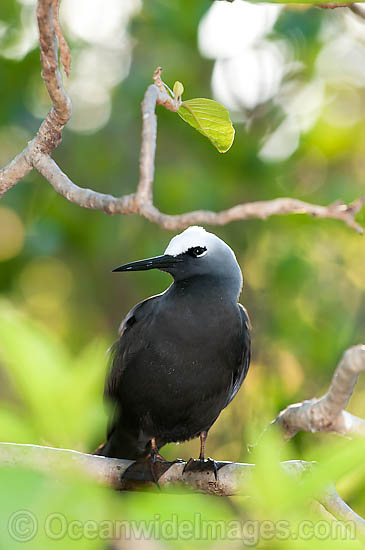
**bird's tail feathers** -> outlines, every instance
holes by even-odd
[[[151,450],[150,443],[144,448],[142,448],[136,437],[119,425],[120,426],[114,428],[110,433],[107,441],[96,449],[93,454],[96,455],[115,458],[134,460],[147,456]]]

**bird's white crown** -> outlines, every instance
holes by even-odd
[[[224,245],[229,248],[227,244],[215,235],[206,231],[203,227],[197,226],[190,226],[180,234],[173,237],[164,253],[175,257],[186,252],[191,248],[196,247],[205,247],[208,252],[220,245]]]

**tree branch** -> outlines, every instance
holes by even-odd
[[[142,105],[142,133],[140,157],[140,176],[136,193],[120,197],[116,197],[80,187],[73,183],[51,158],[49,153],[61,143],[63,128],[71,117],[71,102],[64,89],[58,63],[57,46],[57,37],[60,50],[60,56],[65,72],[69,73],[71,60],[70,53],[59,24],[58,15],[59,0],[38,0],[37,8],[42,70],[42,76],[53,105],[36,136],[18,156],[0,171],[0,197],[20,181],[34,168],[48,181],[56,191],[68,200],[82,207],[100,210],[108,214],[138,214],[166,229],[173,230],[182,229],[192,224],[201,224],[224,225],[232,221],[253,218],[265,219],[273,215],[306,214],[314,217],[340,220],[359,233],[363,233],[363,228],[354,219],[364,203],[364,198],[347,205],[340,202],[326,206],[317,205],[290,198],[279,198],[269,201],[259,201],[238,205],[220,212],[199,210],[179,215],[170,215],[160,212],[153,204],[153,187],[157,128],[156,105],[161,105],[172,111],[179,110],[180,100],[171,98],[161,79],[161,67],[156,70],[153,77],[154,83],[147,88]]]
[[[320,497],[315,499],[331,514],[340,522],[345,522],[352,521],[356,527],[357,531],[356,535],[363,538],[365,537],[365,520],[352,509],[339,495],[334,485],[333,484],[324,491]]]
[[[57,44],[55,25],[58,15],[58,0],[39,0],[37,6],[37,17],[39,32],[41,60],[42,66],[42,76],[53,104],[46,118],[41,125],[36,136],[21,153],[16,156],[7,166],[0,171],[0,197],[29,173],[33,168],[33,162],[40,154],[49,155],[52,150],[58,146],[62,138],[62,129],[71,117],[71,101],[64,90],[58,65]],[[61,42],[64,52],[67,46],[60,30],[58,35],[63,38]]]
[[[127,490],[131,488],[131,481],[123,478],[126,471],[133,463],[133,461],[86,454],[75,451],[35,445],[6,443],[0,442],[0,466],[26,467],[37,469],[49,474],[53,474],[58,471],[69,471],[75,469],[79,473],[81,472],[99,482],[110,486],[118,490]],[[171,462],[169,468],[159,479],[159,487],[173,487],[177,490],[187,486],[196,490],[220,496],[230,496],[238,494],[247,494],[249,490],[249,484],[254,468],[253,464],[227,462],[218,470],[216,481],[213,473],[188,472],[184,473],[185,462]],[[311,469],[313,463],[297,460],[281,463],[285,471],[293,475],[299,476]],[[150,480],[145,480],[139,488],[150,487],[154,483]]]
[[[359,3],[343,2],[326,2],[324,3],[314,4],[321,8],[326,9],[346,8],[350,9],[353,13],[360,17],[360,18],[365,19],[365,10],[362,9],[359,5]],[[233,0],[222,0],[228,2],[233,2]],[[211,0],[212,2],[215,0]]]
[[[365,11],[358,3],[354,3],[349,6],[349,8],[354,14],[358,16],[362,19],[365,19]]]
[[[88,209],[101,210],[108,214],[114,214],[118,213],[131,214],[135,212],[137,203],[135,194],[131,194],[118,198],[108,194],[98,193],[86,188],[79,187],[71,181],[65,173],[61,170],[53,159],[46,155],[40,154],[34,157],[33,162],[34,167],[44,176],[57,193],[63,196],[69,201]]]
[[[130,481],[122,477],[134,461],[118,459],[86,454],[75,451],[34,445],[4,443],[0,443],[0,465],[7,467],[22,467],[39,470],[47,474],[54,476],[63,472],[75,471],[79,475],[84,475],[100,483],[111,487],[117,490],[130,490],[137,486]],[[250,481],[255,472],[255,464],[222,462],[215,479],[213,473],[201,472],[184,472],[185,462],[171,463],[171,465],[158,481],[160,488],[166,488],[178,492],[187,487],[196,491],[219,496],[249,495],[250,489]],[[339,496],[333,485],[314,498],[339,521],[354,521],[358,529],[358,534],[365,535],[365,520],[353,511]],[[300,481],[312,468],[315,463],[296,460],[279,463],[284,471]],[[144,481],[138,483],[138,490],[149,488],[154,482]]]
[[[344,354],[334,373],[328,392],[320,398],[315,398],[291,405],[282,411],[273,422],[282,428],[287,438],[291,438],[299,431],[323,431],[345,435],[365,435],[365,420],[351,414],[345,411],[360,373],[365,370],[365,345],[359,345],[348,349]]]

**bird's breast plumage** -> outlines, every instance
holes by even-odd
[[[129,315],[123,332],[117,344],[109,384],[111,396],[122,409],[123,416],[129,424],[142,431],[145,437],[159,436],[162,441],[174,441],[188,439],[209,428],[240,386],[247,370],[245,356],[249,353],[245,327],[242,321],[242,312],[235,300],[225,299],[218,292],[212,296],[182,292],[169,291],[144,302]]]

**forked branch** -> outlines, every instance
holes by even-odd
[[[170,110],[175,111],[180,107],[180,101],[169,95],[161,79],[161,68],[155,71],[153,84],[148,87],[142,103],[142,129],[140,159],[140,175],[136,193],[118,197],[79,187],[60,169],[50,155],[53,149],[57,147],[61,141],[63,128],[71,117],[71,102],[64,89],[58,61],[57,42],[60,49],[60,58],[66,74],[69,74],[71,58],[68,47],[62,33],[58,18],[59,0],[38,0],[37,9],[42,70],[42,76],[53,105],[36,136],[21,153],[0,171],[0,197],[28,174],[32,169],[36,169],[60,195],[83,208],[101,210],[108,214],[138,214],[166,229],[173,230],[182,229],[193,224],[224,225],[232,221],[253,218],[265,219],[273,215],[306,214],[314,217],[340,220],[359,233],[363,233],[363,227],[354,220],[365,200],[360,198],[349,205],[339,202],[326,206],[313,204],[290,198],[284,198],[240,204],[220,212],[199,210],[177,215],[170,215],[160,212],[153,203],[153,189],[157,130],[156,105],[161,105]]]
[[[291,438],[300,430],[313,432],[323,431],[345,435],[365,435],[365,420],[351,414],[345,410],[352,394],[359,374],[365,370],[365,345],[359,345],[348,349],[344,354],[334,373],[328,392],[320,398],[315,398],[291,405],[281,412],[273,422],[282,428],[287,438]]]

